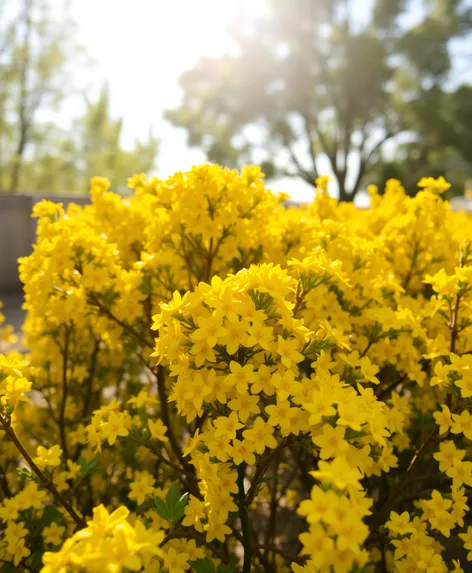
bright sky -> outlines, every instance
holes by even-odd
[[[157,175],[165,176],[179,170],[185,170],[206,160],[204,154],[196,148],[190,149],[186,144],[186,132],[163,121],[163,110],[179,106],[181,93],[177,83],[181,71],[192,67],[201,55],[218,55],[229,49],[231,45],[226,31],[227,25],[239,17],[238,12],[254,14],[256,10],[265,8],[263,0],[71,0],[72,13],[79,27],[79,41],[96,63],[93,69],[93,87],[97,94],[104,81],[108,81],[110,88],[112,113],[124,118],[123,142],[125,147],[132,147],[135,138],[145,138],[150,127],[161,142],[157,162]],[[300,180],[284,179],[271,183],[273,189],[289,192],[297,200],[311,200],[312,188]],[[411,0],[408,14],[404,16],[410,26],[421,14],[421,0]],[[372,0],[359,0],[358,18],[368,14]],[[320,164],[321,170],[329,174],[328,168]],[[462,75],[459,68],[455,76]]]
[[[196,148],[190,149],[186,144],[186,132],[171,125],[163,120],[163,110],[179,106],[181,94],[178,84],[178,77],[182,71],[192,67],[201,55],[218,55],[229,49],[231,45],[226,32],[226,26],[240,16],[237,11],[254,11],[255,0],[139,0],[72,0],[72,13],[79,27],[79,42],[86,47],[88,53],[96,62],[93,71],[95,80],[94,89],[98,89],[103,81],[108,80],[110,87],[112,113],[124,118],[124,146],[131,147],[135,138],[146,138],[150,125],[161,143],[157,161],[157,172],[162,177],[179,170],[185,170],[194,165],[205,161],[205,154]],[[288,192],[299,200],[312,199],[312,188],[301,181],[283,179],[277,182],[273,187]]]

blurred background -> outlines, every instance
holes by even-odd
[[[366,183],[383,184],[388,177],[399,177],[412,194],[421,175],[444,176],[453,184],[451,193],[463,195],[472,173],[472,0],[12,0],[0,0],[0,193],[86,194],[91,175],[109,176],[116,191],[125,192],[127,177],[135,171],[163,177],[206,160],[233,167],[249,162],[261,163],[273,189],[287,191],[297,200],[310,200],[316,176],[328,173],[332,178],[330,193],[364,204]]]

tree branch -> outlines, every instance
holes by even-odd
[[[86,521],[80,516],[77,513],[72,506],[57,489],[53,482],[46,477],[34,462],[31,457],[25,449],[16,434],[11,424],[11,422],[0,415],[0,422],[5,432],[11,439],[22,456],[38,478],[42,486],[52,494],[56,501],[58,503],[64,508],[79,528],[86,528]]]

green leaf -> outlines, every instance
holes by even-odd
[[[27,480],[33,480],[34,478],[33,474],[31,472],[28,468],[18,468],[17,471],[19,476],[24,478]]]
[[[218,573],[233,573],[237,567],[238,563],[238,558],[233,554],[232,553],[230,563],[226,564],[221,563],[219,567],[218,568]]]
[[[59,523],[63,523],[65,520],[63,514],[53,505],[49,505],[44,508],[43,514],[40,520],[39,519],[39,524],[42,528],[49,525],[54,522]]]
[[[99,466],[98,459],[94,458],[90,460],[86,460],[83,458],[79,458],[78,463],[81,467],[83,473],[83,477],[87,477],[93,475],[99,471]]]
[[[166,502],[169,508],[173,508],[178,502],[181,496],[180,490],[178,485],[177,483],[173,483],[169,488],[166,497]]]
[[[37,571],[41,569],[43,555],[44,553],[44,548],[40,548],[42,549],[31,554],[31,564],[32,570]]]
[[[196,573],[215,573],[215,567],[213,561],[207,557],[207,558],[191,561],[189,562]]]
[[[188,492],[182,495],[177,503],[174,507],[175,508],[171,508],[172,516],[172,520],[174,523],[179,521],[183,516],[184,514],[184,510],[188,500]]]
[[[188,493],[180,494],[180,490],[178,484],[174,483],[170,487],[167,493],[166,498],[166,506],[169,517],[168,519],[173,523],[178,522],[182,517],[184,513],[184,509],[187,503]]]
[[[154,500],[154,504],[159,515],[159,516],[168,521],[171,521],[171,514],[167,505],[161,498],[157,497]]]
[[[260,480],[260,483],[266,483],[270,481],[272,481],[278,478],[278,474],[272,474],[274,475],[266,476]]]

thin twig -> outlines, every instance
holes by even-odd
[[[86,528],[86,521],[80,516],[77,513],[72,506],[57,489],[53,482],[46,477],[34,462],[20,441],[9,420],[0,415],[0,422],[5,432],[13,442],[20,453],[37,476],[41,483],[41,485],[51,493],[59,504],[63,507],[75,522],[79,528]]]
[[[104,305],[100,302],[94,293],[89,294],[92,304],[98,308],[109,318],[115,322],[131,334],[140,342],[145,346],[151,349],[155,349],[153,343],[148,340],[133,327],[129,324],[121,320],[117,317]]]

